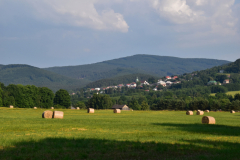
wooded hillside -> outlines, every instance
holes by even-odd
[[[147,55],[135,55],[132,56],[111,60],[106,61],[92,64],[75,66],[57,67],[45,68],[45,70],[51,71],[62,75],[78,79],[82,78],[93,81],[125,75],[129,74],[138,73],[147,74],[160,77],[161,76],[172,75],[176,75],[194,72],[192,71],[202,70],[229,63],[229,61],[209,59],[191,58],[180,58],[163,56]]]

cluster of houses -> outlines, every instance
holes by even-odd
[[[177,81],[173,82],[170,80],[175,80],[179,77],[177,76],[166,76],[166,79],[164,81],[161,79],[159,79],[157,83],[151,84],[149,84],[146,80],[142,81],[139,81],[137,77],[136,81],[136,82],[128,83],[129,84],[120,84],[116,86],[111,86],[100,88],[91,88],[90,91],[98,91],[102,90],[103,91],[108,89],[111,88],[115,89],[125,87],[131,88],[135,88],[137,87],[137,83],[135,83],[138,82],[140,82],[140,86],[142,89],[143,85],[152,86],[156,86],[156,87],[152,90],[157,91],[157,86],[161,85],[164,87],[171,86],[172,84],[176,84],[181,83],[181,81]],[[145,91],[150,91],[148,90],[147,90]]]
[[[206,84],[209,85],[218,85],[216,84],[220,85],[224,84],[223,85],[225,84],[229,84],[230,83],[229,79],[225,79],[222,84],[220,83],[215,82],[217,81],[210,81]],[[220,70],[219,73],[224,73],[224,70]],[[230,74],[226,74],[228,78],[230,78]]]
[[[220,83],[215,82],[217,81],[210,81],[206,84],[209,85],[218,85],[216,84],[220,85],[224,84],[223,85],[225,84],[229,84],[230,83],[229,79],[225,79],[227,80],[224,80],[222,84]]]

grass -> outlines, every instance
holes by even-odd
[[[230,91],[225,93],[228,95],[236,96],[234,95],[236,94],[240,94],[240,91]],[[214,96],[215,96],[216,93],[213,93],[209,95]]]
[[[60,110],[64,112],[64,119],[42,119],[41,115],[45,110],[39,109],[35,110],[31,109],[18,109],[0,108],[0,160],[23,159],[104,159],[217,159],[239,159],[240,139],[240,113],[232,114],[225,112],[212,112],[203,114],[215,117],[216,121],[216,125],[207,125],[201,124],[201,116],[195,114],[192,116],[188,116],[182,111],[124,111],[120,114],[114,114],[112,110],[98,110],[93,114],[86,113],[86,110]]]

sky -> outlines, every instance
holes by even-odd
[[[0,0],[0,64],[26,64],[42,68],[47,67],[89,64],[138,54],[144,54],[164,56],[171,56],[185,58],[207,58],[234,61],[240,57],[240,0]]]

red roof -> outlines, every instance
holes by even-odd
[[[166,78],[170,78],[170,76],[166,76]]]

